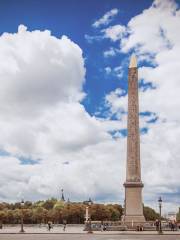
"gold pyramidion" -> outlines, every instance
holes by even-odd
[[[130,61],[129,68],[133,68],[137,67],[137,60],[135,55],[133,54],[131,57]]]

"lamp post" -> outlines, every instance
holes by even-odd
[[[162,201],[162,199],[160,196],[158,200],[159,206],[159,216],[160,214],[159,221],[159,234],[163,234],[162,230],[161,217]]]
[[[20,233],[24,233],[25,232],[23,226],[24,221],[23,216],[23,209],[24,205],[24,201],[22,198],[21,205],[21,226]]]
[[[91,220],[91,209],[92,201],[90,197],[88,201],[89,209],[89,218],[88,231],[87,233],[93,233],[92,229]]]
[[[67,206],[68,214],[67,219],[67,223],[69,223],[69,215],[70,205],[70,201],[68,197]]]

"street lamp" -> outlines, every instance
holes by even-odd
[[[21,205],[21,226],[20,233],[24,233],[25,232],[23,226],[24,219],[23,218],[23,209],[24,205],[24,201],[22,198]]]
[[[68,213],[67,220],[68,224],[69,222],[69,213],[70,205],[70,201],[68,197],[67,206]]]
[[[93,202],[92,201],[90,197],[88,201],[89,209],[89,220],[88,229],[88,233],[93,233],[92,229],[91,220],[91,206]]]
[[[158,200],[159,206],[159,216],[160,214],[159,221],[159,234],[163,234],[162,230],[161,217],[162,201],[161,197],[160,196]]]

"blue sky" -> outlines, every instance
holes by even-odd
[[[104,1],[103,3],[100,1],[55,1],[57,0],[49,1],[37,1],[33,0],[31,1],[1,1],[1,25],[0,30],[1,34],[4,32],[11,32],[13,33],[17,31],[17,27],[22,23],[27,26],[30,31],[38,29],[41,30],[49,29],[54,36],[58,37],[66,35],[81,47],[83,51],[83,55],[86,60],[85,64],[86,66],[86,81],[84,85],[84,90],[88,95],[84,102],[85,107],[90,114],[94,114],[98,109],[106,94],[119,86],[127,89],[127,71],[125,70],[124,78],[120,80],[116,75],[112,76],[105,76],[104,68],[108,66],[113,67],[121,66],[122,61],[128,57],[127,54],[119,54],[115,57],[108,59],[104,59],[103,55],[103,51],[107,50],[112,44],[109,39],[106,39],[89,44],[85,38],[85,35],[99,35],[99,29],[95,29],[91,26],[96,20],[102,17],[105,13],[114,8],[119,8],[119,13],[113,20],[112,24],[121,24],[126,25],[130,19],[151,5],[152,1],[130,1]],[[113,46],[118,48],[118,43],[114,43]],[[127,67],[128,63],[125,65]]]
[[[180,139],[180,115],[178,110],[180,103],[179,97],[180,83],[179,74],[180,32],[178,31],[180,19],[179,1],[164,0],[146,1],[141,0],[129,1],[72,1],[41,0],[24,1],[16,0],[12,1],[2,0],[0,4],[0,77],[1,81],[0,90],[0,136],[0,200],[5,201],[16,201],[23,197],[30,200],[45,199],[55,196],[59,198],[58,188],[64,188],[66,196],[76,201],[87,199],[91,197],[94,201],[123,203],[124,197],[123,183],[125,179],[127,120],[127,75],[129,60],[132,53],[136,54],[138,60],[139,76],[139,89],[142,179],[145,185],[143,195],[145,204],[156,208],[156,201],[161,194],[164,198],[166,209],[176,210],[179,205],[179,157],[180,151],[177,143]],[[2,171],[7,167],[7,172]]]

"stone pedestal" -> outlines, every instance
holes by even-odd
[[[145,219],[143,214],[142,195],[142,189],[143,185],[141,182],[137,183],[133,183],[127,182],[129,183],[124,183],[125,189],[125,217],[124,222],[129,225],[136,225],[141,224],[145,222]]]

